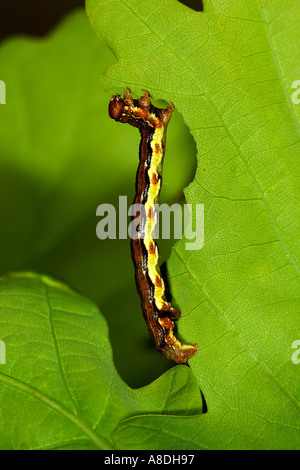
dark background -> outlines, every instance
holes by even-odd
[[[1,0],[0,13],[0,41],[10,36],[17,34],[24,34],[36,36],[40,36],[45,34],[69,11],[77,7],[84,7],[86,0]],[[202,0],[183,0],[182,3],[198,11],[202,11]]]

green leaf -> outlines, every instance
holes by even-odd
[[[127,194],[129,187],[133,192],[137,159],[138,137],[125,126],[118,127],[118,138],[113,138],[116,130],[115,123],[108,117],[108,103],[111,95],[103,92],[100,82],[101,71],[113,60],[112,54],[103,42],[99,41],[91,29],[84,13],[79,10],[65,20],[61,26],[45,39],[11,38],[0,47],[1,77],[7,88],[7,104],[1,107],[0,119],[1,127],[1,154],[2,194],[0,210],[1,220],[9,222],[1,225],[0,241],[7,248],[1,259],[2,272],[14,269],[19,269],[46,254],[78,225],[92,211],[94,227],[97,205],[116,195]],[[183,164],[180,169],[176,164],[172,171],[177,181],[182,176],[182,186],[190,171]],[[170,185],[169,198],[177,197],[179,185],[174,188]],[[183,127],[177,116],[177,130]]]
[[[141,414],[169,415],[172,421],[176,415],[191,415],[201,413],[201,395],[193,374],[186,365],[175,367],[149,386],[136,390],[130,389],[119,377],[114,367],[106,323],[94,304],[60,283],[48,277],[29,273],[18,273],[0,279],[0,324],[1,338],[6,347],[6,364],[0,364],[0,449],[115,449],[112,432],[122,420]]]
[[[122,376],[135,386],[148,383],[170,366],[154,349],[141,314],[139,298],[136,292],[129,240],[99,240],[96,236],[96,226],[100,219],[96,214],[97,206],[104,203],[113,204],[118,214],[119,196],[127,196],[129,206],[134,198],[135,176],[138,163],[139,136],[137,131],[113,122],[108,115],[108,104],[112,93],[103,92],[100,80],[101,73],[114,58],[107,47],[94,33],[83,10],[71,14],[51,34],[41,39],[23,37],[11,38],[0,45],[1,80],[5,80],[7,91],[7,105],[0,105],[0,162],[1,184],[0,211],[0,244],[1,248],[0,275],[11,271],[28,270],[49,273],[77,289],[99,305],[109,324],[115,362]],[[175,202],[182,197],[182,189],[192,177],[194,143],[180,115],[175,113],[169,131],[162,197],[166,202]],[[162,260],[167,258],[172,244],[167,240],[164,247]],[[190,149],[192,158],[181,156],[186,148]],[[126,339],[123,333],[131,325]],[[132,360],[137,364],[130,368]]]
[[[300,107],[291,102],[292,83],[300,77],[299,38],[300,4],[292,0],[221,2],[204,0],[204,12],[196,12],[173,0],[86,0],[87,12],[93,28],[106,42],[117,57],[117,62],[106,70],[103,81],[107,89],[128,86],[138,97],[142,88],[149,90],[154,98],[173,102],[189,127],[198,148],[198,166],[194,181],[186,191],[187,202],[194,204],[205,203],[205,244],[203,249],[192,252],[185,249],[185,239],[177,245],[168,264],[172,293],[183,311],[178,330],[187,341],[199,343],[199,353],[189,362],[197,377],[207,403],[207,414],[198,417],[170,420],[166,417],[138,417],[124,422],[114,436],[119,445],[137,448],[159,446],[160,432],[164,433],[164,445],[169,448],[299,448],[299,370],[291,360],[293,342],[299,338],[299,225],[300,217],[299,194]]]

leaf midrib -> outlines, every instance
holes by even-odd
[[[48,316],[49,320],[49,324],[51,335],[53,340],[53,344],[56,358],[56,362],[58,367],[65,390],[69,397],[72,404],[73,404],[74,408],[78,415],[80,414],[77,403],[71,391],[63,368],[60,351],[59,352],[58,342],[56,337],[54,324],[53,321],[53,311],[50,300],[49,291],[48,285],[44,281],[43,284],[45,291],[45,297],[48,308],[49,315]]]

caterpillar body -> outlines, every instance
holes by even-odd
[[[134,265],[137,289],[140,296],[143,315],[146,321],[148,329],[157,350],[161,352],[165,357],[179,363],[184,363],[198,351],[197,345],[185,344],[180,341],[175,333],[175,321],[179,318],[180,312],[167,301],[165,295],[165,285],[159,269],[159,251],[153,235],[155,224],[153,220],[155,212],[155,205],[158,201],[162,180],[162,167],[165,150],[166,130],[174,108],[172,103],[168,105],[166,109],[159,109],[151,104],[149,93],[145,91],[143,96],[138,100],[133,99],[128,89],[126,89],[123,98],[119,95],[114,95],[111,99],[109,105],[109,116],[118,122],[128,123],[140,130],[141,138],[139,153],[139,164],[136,177],[136,192],[134,203],[141,206],[145,215],[144,220],[136,229],[137,236],[131,238],[131,252]]]

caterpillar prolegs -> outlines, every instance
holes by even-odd
[[[153,222],[154,206],[158,201],[162,179],[162,167],[165,150],[166,130],[174,108],[173,104],[169,104],[166,109],[160,109],[153,106],[150,100],[149,93],[145,91],[143,96],[138,100],[133,99],[127,88],[122,99],[118,94],[112,97],[109,104],[109,116],[119,122],[128,123],[133,126],[139,128],[141,136],[139,152],[139,164],[136,177],[136,192],[134,203],[143,206],[145,217],[142,230],[138,225],[137,230],[138,236],[131,239],[131,252],[134,265],[137,289],[140,296],[143,314],[150,334],[153,339],[156,349],[162,353],[165,357],[179,363],[184,363],[198,351],[197,345],[183,344],[177,337],[175,333],[175,320],[179,318],[180,312],[167,301],[165,295],[165,285],[160,273],[159,264],[159,254],[157,245],[153,237]]]

